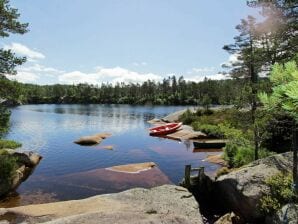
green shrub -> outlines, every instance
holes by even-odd
[[[280,209],[286,204],[292,202],[297,203],[298,201],[298,197],[294,192],[292,188],[293,181],[291,173],[286,174],[280,173],[278,174],[273,176],[266,180],[266,183],[269,187],[270,191],[261,198],[259,206],[261,211],[262,212],[267,215],[268,214],[272,214],[276,212],[276,211]]]
[[[209,136],[210,137],[219,138],[223,138],[224,136],[224,134],[220,129],[218,125],[208,124],[206,124],[194,123],[193,126],[196,129],[194,130],[199,130],[203,132]]]
[[[238,146],[235,144],[231,143],[227,143],[224,149],[224,160],[228,163],[229,167],[234,167],[235,161],[234,163],[234,159],[236,155],[238,150]]]
[[[254,148],[250,147],[239,147],[235,156],[234,161],[234,167],[239,167],[247,164],[254,161],[254,159],[255,153]],[[273,154],[274,153],[267,151],[269,150],[263,149],[259,149],[259,159],[267,157]]]
[[[0,157],[0,181],[5,184],[7,185],[10,184],[10,180],[11,181],[15,171],[17,168],[17,159],[10,155],[5,154],[1,154]]]
[[[5,107],[0,104],[0,136],[7,131],[9,125],[10,111]]]
[[[214,114],[214,111],[209,109],[205,110],[207,109],[203,109],[199,108],[195,113],[197,116],[210,115]]]
[[[9,153],[4,149],[0,149],[0,155],[7,155]]]
[[[11,140],[6,140],[0,139],[0,149],[6,149],[4,148],[9,149],[14,149],[22,146],[22,144]]]
[[[244,145],[239,145],[229,142],[231,143],[227,143],[226,147],[224,149],[224,159],[229,163],[227,164],[231,167],[240,167],[254,161],[254,149],[252,145],[242,146]],[[259,158],[264,158],[269,156],[273,154],[273,153],[265,149],[259,149]]]
[[[191,112],[188,108],[186,111],[187,112],[184,112],[180,117],[179,115],[179,119],[182,123],[183,121],[183,124],[190,124],[196,120],[197,119],[197,115],[196,117],[195,113]]]

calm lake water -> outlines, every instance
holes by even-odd
[[[119,105],[24,105],[12,109],[11,124],[10,132],[4,137],[23,142],[22,150],[31,150],[40,154],[44,157],[29,179],[20,186],[15,194],[0,203],[0,207],[52,201],[83,198],[97,194],[100,192],[90,189],[78,190],[70,186],[64,187],[63,183],[57,184],[51,184],[53,179],[86,171],[130,163],[155,162],[159,168],[173,183],[177,184],[183,177],[185,164],[191,164],[196,167],[204,165],[207,172],[214,172],[219,166],[202,161],[210,152],[200,152],[194,153],[192,142],[183,142],[148,136],[148,128],[152,126],[146,121],[156,118],[160,118],[168,114],[186,108],[182,106],[141,106]],[[110,132],[112,136],[103,141],[100,145],[89,147],[79,146],[72,142],[82,136],[95,134],[100,132]],[[107,193],[116,192],[115,188],[103,184],[100,193]],[[106,145],[113,145],[113,150],[101,149]]]

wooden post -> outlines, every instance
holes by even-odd
[[[199,184],[200,183],[201,183],[204,176],[204,167],[200,167],[198,173]]]
[[[185,178],[184,176],[185,187],[188,188],[190,187],[190,181],[191,169],[191,165],[185,165]]]

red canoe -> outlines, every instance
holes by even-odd
[[[150,133],[150,135],[164,135],[174,132],[183,125],[182,124],[181,122],[179,123],[171,123],[152,128],[149,129]]]

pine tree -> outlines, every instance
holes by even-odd
[[[247,20],[242,19],[240,24],[236,26],[236,28],[240,34],[234,37],[235,43],[228,45],[224,45],[223,49],[234,55],[238,59],[233,61],[229,64],[224,65],[224,67],[230,69],[228,72],[231,77],[238,78],[244,78],[249,80],[251,91],[250,89],[251,101],[251,118],[254,129],[255,155],[255,159],[258,159],[258,152],[259,146],[257,126],[255,125],[257,105],[257,95],[258,91],[257,87],[258,81],[258,74],[261,70],[262,66],[261,54],[260,56],[259,50],[258,43],[259,45],[258,33],[256,29],[256,20],[253,16],[248,16]]]
[[[19,23],[18,19],[20,15],[17,9],[13,8],[11,8],[9,4],[9,0],[0,0],[0,37],[3,38],[8,37],[10,33],[17,34],[23,34],[27,32],[28,23]],[[0,79],[2,76],[2,78],[6,75],[16,74],[15,66],[20,65],[26,61],[27,60],[23,57],[18,57],[10,50],[8,50],[0,49]]]
[[[274,64],[272,72],[270,76],[270,80],[273,85],[273,91],[271,95],[264,93],[259,94],[260,99],[263,104],[267,110],[272,111],[280,110],[290,115],[293,119],[293,133],[292,137],[293,141],[293,177],[295,189],[298,194],[298,160],[297,156],[298,146],[297,142],[298,140],[298,87],[298,69],[297,65],[295,61],[292,61],[285,64],[285,66],[278,64]]]

